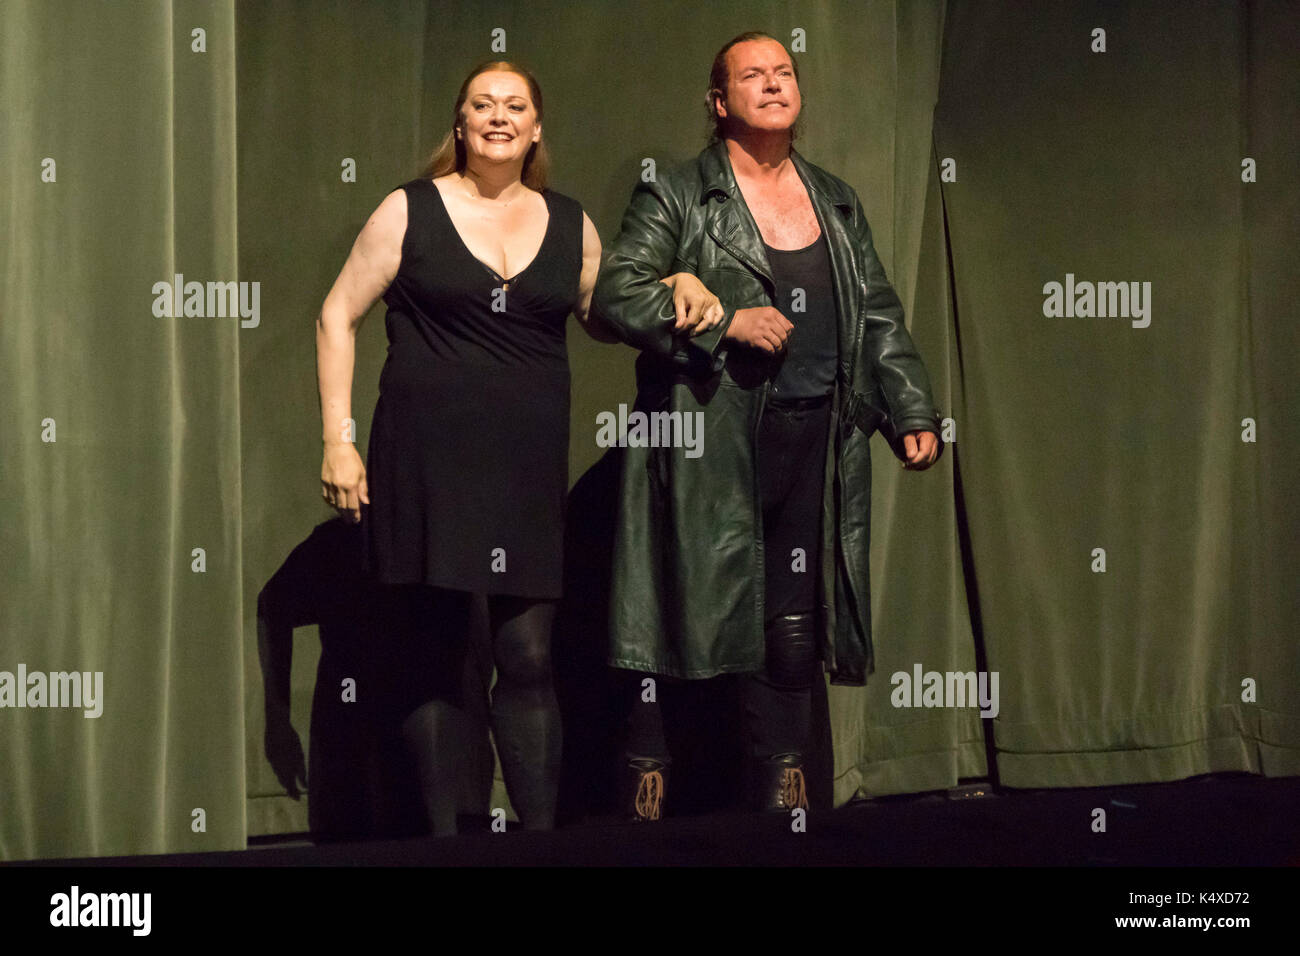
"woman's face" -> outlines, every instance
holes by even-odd
[[[467,161],[483,163],[522,163],[531,145],[540,139],[541,130],[526,80],[516,73],[491,71],[477,75],[471,82],[461,112],[461,136],[465,147]]]

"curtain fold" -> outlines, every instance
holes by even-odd
[[[905,472],[884,441],[876,441],[873,450],[871,589],[876,671],[865,688],[829,687],[837,805],[853,798],[941,789],[986,773],[982,726],[971,708],[894,707],[894,674],[974,672],[976,664],[966,600],[953,480],[954,456],[946,455],[926,473]],[[843,164],[827,166],[859,191],[882,260],[905,308],[909,330],[924,361],[941,416],[950,417],[954,379],[941,210],[930,135],[939,91],[944,13],[943,4],[866,4],[851,28],[837,19],[837,36],[846,41],[843,51],[861,60],[859,67],[827,70],[825,97],[816,104],[843,124],[831,140]],[[960,430],[945,437],[964,438]]]
[[[1278,257],[1296,241],[1295,13],[1273,3],[1056,7],[950,3],[935,138],[939,158],[955,162],[956,180],[942,184],[962,376],[958,416],[964,427],[957,449],[988,665],[1001,673],[1002,711],[993,724],[1000,782],[1019,787],[1078,786],[1172,780],[1219,770],[1293,775],[1298,767],[1296,593],[1279,574],[1296,556],[1296,513],[1283,484],[1296,465],[1296,386],[1278,357],[1294,355],[1296,272]],[[1258,163],[1258,181],[1243,182],[1243,161]]]
[[[0,671],[90,676],[84,688],[55,677],[69,693],[45,696],[45,706],[0,709],[0,859],[233,849],[244,846],[244,818],[239,379],[239,318],[162,315],[155,283],[237,282],[234,139],[234,12],[232,2],[113,6],[15,0],[3,8],[0,151],[6,238],[1,246],[0,401],[5,446],[0,458],[0,530],[6,598],[0,606]],[[102,695],[91,707],[84,692],[102,686]],[[19,689],[39,703],[39,683]]]

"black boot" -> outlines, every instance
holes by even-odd
[[[630,822],[653,822],[662,820],[668,770],[668,765],[652,758],[629,758],[625,769],[623,809]]]
[[[756,809],[766,811],[787,812],[796,808],[807,810],[808,806],[801,753],[784,753],[760,761],[755,771],[751,802]]]
[[[808,742],[811,719],[811,685],[820,671],[815,630],[815,615],[811,612],[781,615],[771,620],[765,626],[765,662],[762,671],[746,677],[743,684],[743,698],[749,731],[749,753],[752,762],[750,804],[757,809],[787,812],[795,808],[807,809],[802,753]]]

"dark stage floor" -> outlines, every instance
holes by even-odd
[[[1217,774],[1167,784],[993,793],[977,785],[946,792],[878,799],[807,816],[806,832],[792,832],[790,818],[742,814],[683,817],[653,825],[591,824],[544,833],[487,831],[486,821],[465,821],[475,831],[452,837],[312,845],[306,835],[275,842],[266,841],[241,852],[57,861],[74,865],[357,866],[457,866],[598,865],[602,866],[833,865],[904,866],[1300,866],[1300,778],[1267,779],[1245,774]],[[1106,832],[1093,832],[1094,808],[1105,809]]]

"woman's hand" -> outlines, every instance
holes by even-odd
[[[364,464],[354,444],[339,440],[325,443],[321,477],[322,494],[327,503],[336,508],[340,513],[351,512],[352,523],[360,522],[360,503],[369,504]]]
[[[675,332],[688,332],[693,335],[697,335],[717,325],[723,318],[725,313],[718,297],[708,290],[698,278],[691,273],[679,272],[660,280],[672,289],[676,315]]]

